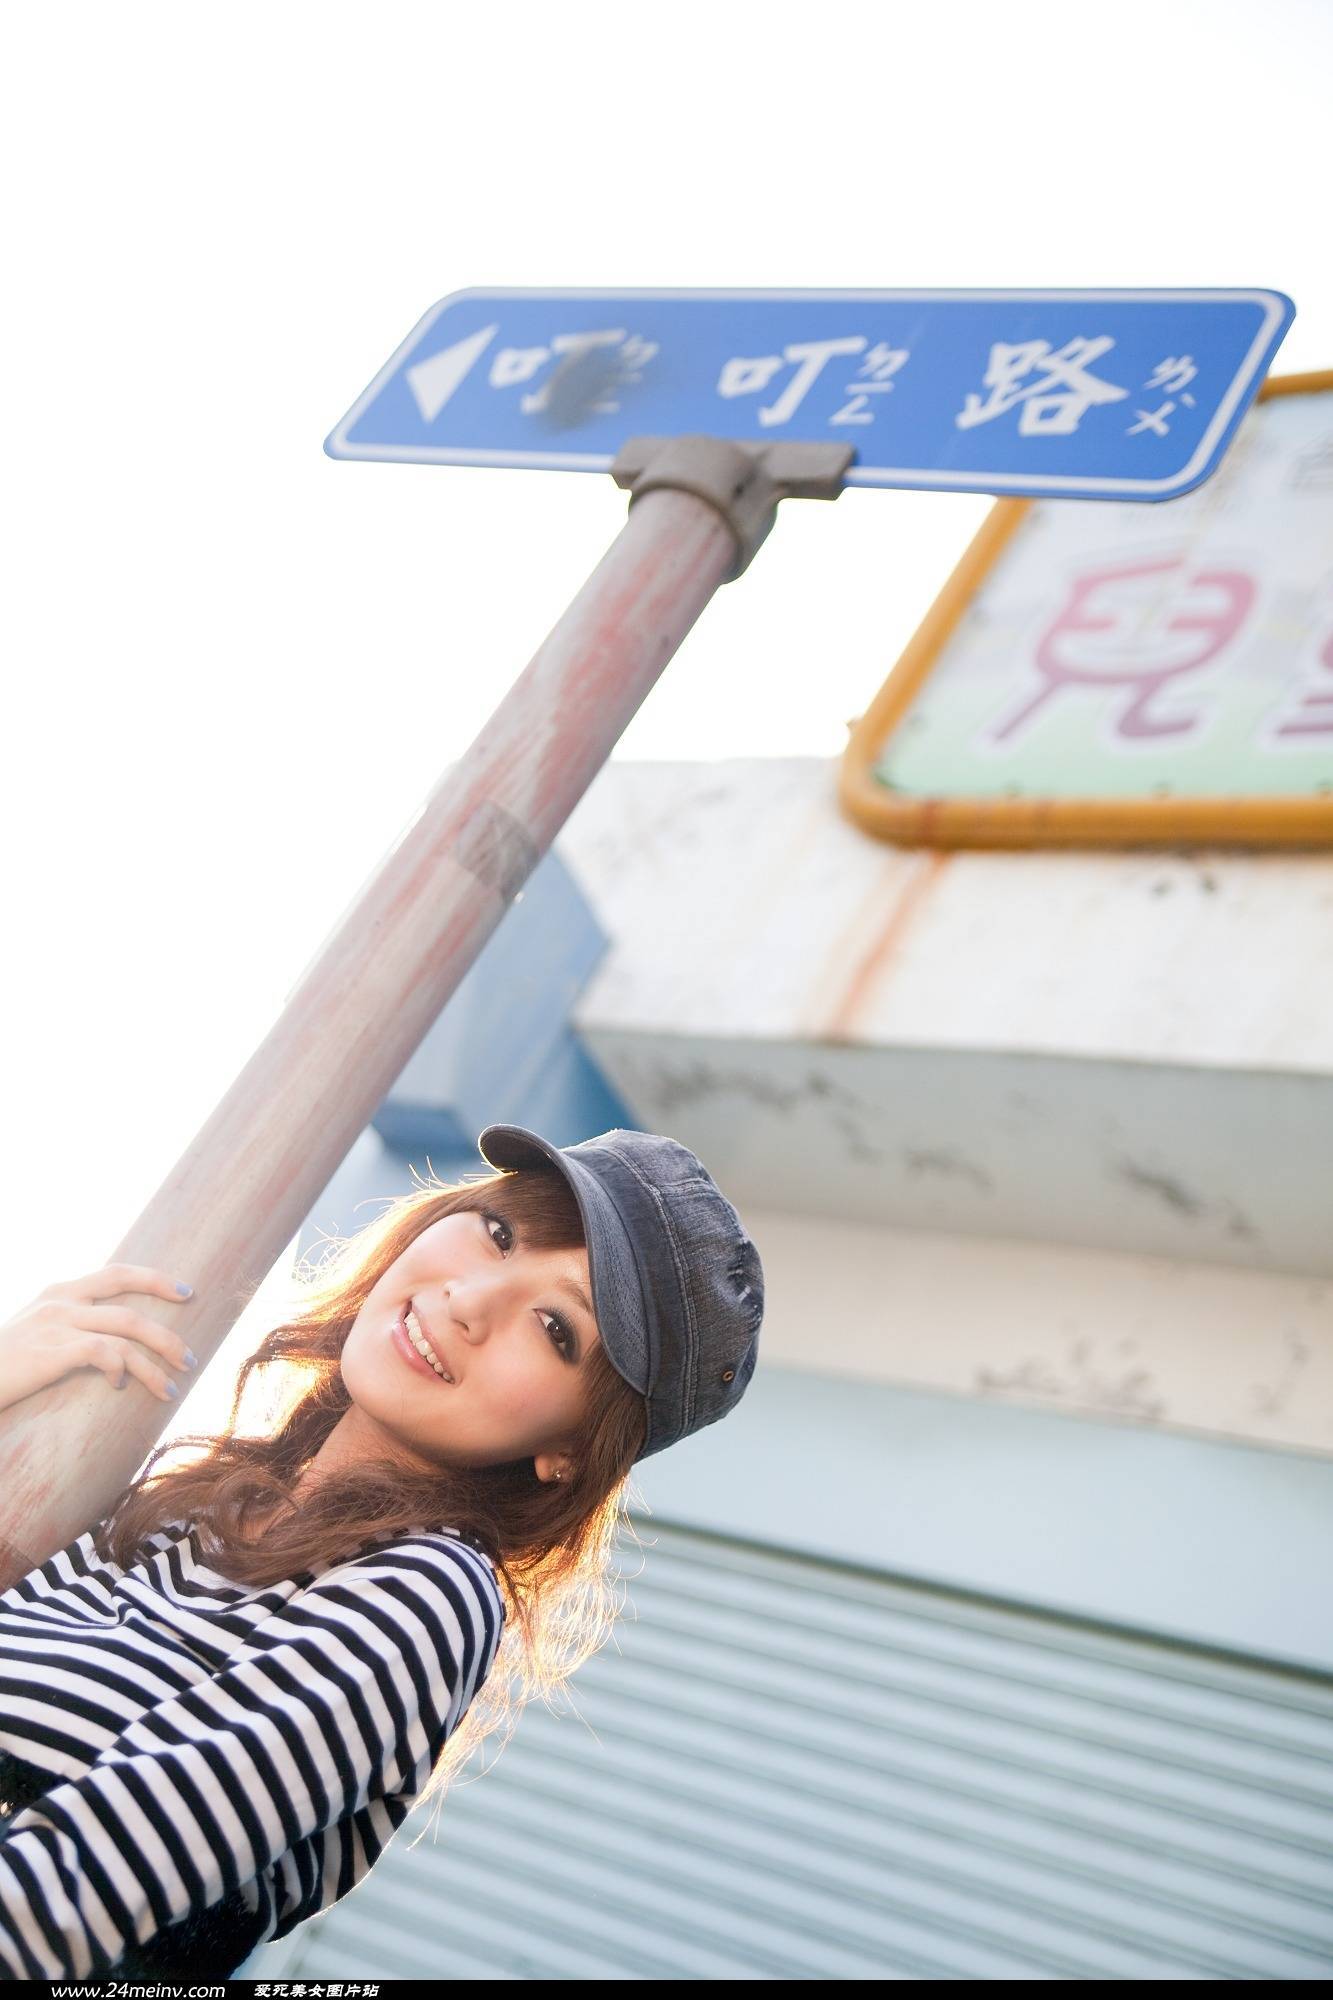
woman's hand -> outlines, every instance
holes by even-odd
[[[179,1392],[163,1361],[183,1371],[198,1365],[186,1344],[170,1327],[130,1307],[102,1302],[127,1293],[157,1294],[177,1304],[191,1291],[153,1268],[114,1264],[88,1276],[49,1286],[29,1305],[0,1327],[0,1410],[7,1408],[76,1370],[87,1366],[102,1371],[116,1388],[124,1388],[132,1375],[163,1400],[172,1401]]]

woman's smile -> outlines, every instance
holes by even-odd
[[[390,1329],[395,1344],[405,1361],[420,1372],[430,1373],[438,1380],[452,1385],[455,1379],[444,1365],[425,1333],[412,1302],[408,1301],[400,1310]]]

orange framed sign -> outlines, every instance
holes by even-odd
[[[1193,493],[1165,504],[999,499],[868,710],[854,724],[839,774],[839,803],[864,830],[900,844],[955,847],[1218,845],[1305,847],[1333,846],[1333,370],[1267,380],[1216,475]]]

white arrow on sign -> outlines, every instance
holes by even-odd
[[[498,331],[497,322],[443,349],[407,370],[405,376],[423,420],[428,423],[433,421]]]

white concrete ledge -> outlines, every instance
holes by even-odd
[[[711,764],[610,764],[568,822],[560,847],[615,943],[575,1008],[574,1023],[640,1122],[677,1134],[754,1203],[894,1224],[1042,1240],[1322,1275],[1333,1268],[1333,856],[1096,853],[950,854],[890,848],[846,822],[836,804],[832,760],[754,759]]]

